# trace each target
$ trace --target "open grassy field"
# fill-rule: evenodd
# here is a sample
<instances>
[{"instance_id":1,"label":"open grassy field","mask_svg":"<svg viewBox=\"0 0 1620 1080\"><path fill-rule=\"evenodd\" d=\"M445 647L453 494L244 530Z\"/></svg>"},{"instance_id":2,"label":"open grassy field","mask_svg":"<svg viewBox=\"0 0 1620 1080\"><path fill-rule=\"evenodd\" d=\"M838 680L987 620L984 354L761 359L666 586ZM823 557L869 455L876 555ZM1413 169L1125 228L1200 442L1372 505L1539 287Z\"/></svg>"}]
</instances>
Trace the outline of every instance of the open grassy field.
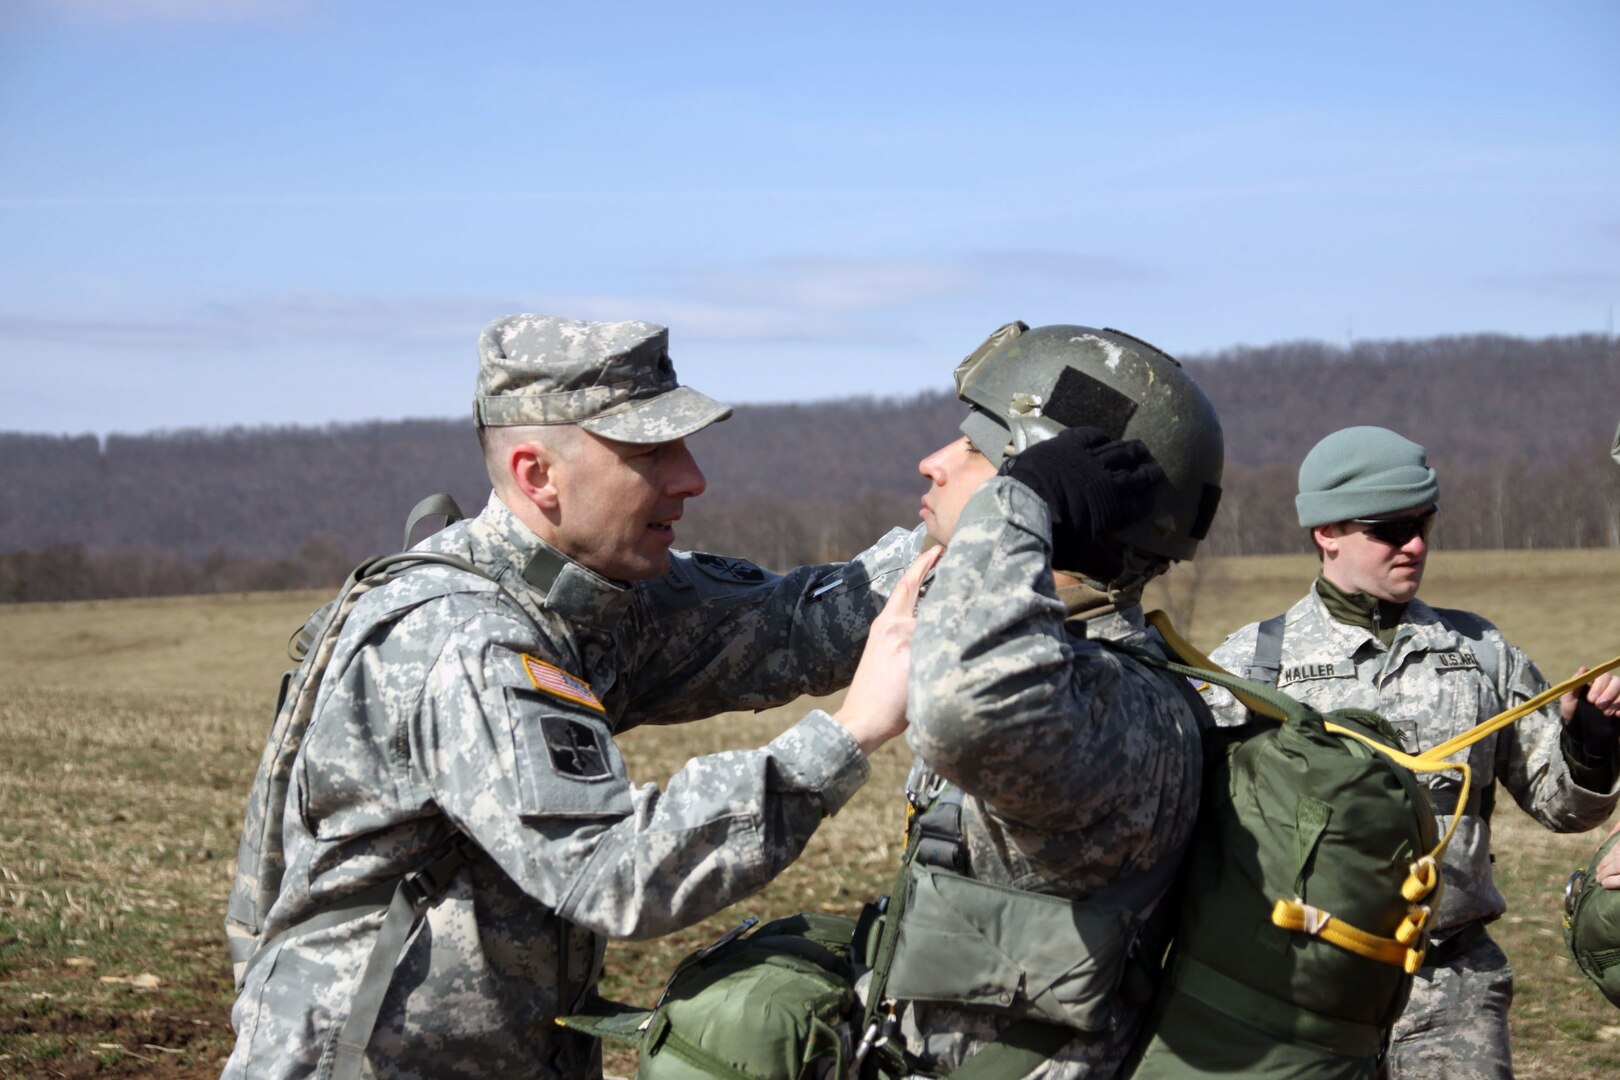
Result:
<instances>
[{"instance_id":1,"label":"open grassy field","mask_svg":"<svg viewBox=\"0 0 1620 1080\"><path fill-rule=\"evenodd\" d=\"M0 607L0 1077L215 1076L229 1051L230 978L220 927L244 796L256 762L288 635L323 596L303 593ZM1565 877L1593 849L1596 836L1558 837L1543 832L1504 800L1498 804L1498 878L1514 909L1496 928L1520 975L1514 1025L1519 1073L1526 1077L1603 1077L1620 1069L1620 1015L1580 978L1563 951L1558 929L1559 898ZM1620 626L1613 617L1620 551L1438 554L1423 593L1433 603L1482 610L1536 657L1552 678L1620 652ZM607 994L648 1001L675 959L749 914L774 915L812 909L849 911L887 887L899 852L904 749L893 745L878 755L873 782L819 834L803 858L765 892L680 935L610 948ZM1220 561L1180 575L1156 598L1206 650L1233 626L1280 611L1300 594L1314 571L1313 558L1289 556ZM658 781L695 753L763 742L803 712L803 704L766 713L732 715L675 730L640 730L622 740L633 777Z\"/></svg>"}]
</instances>

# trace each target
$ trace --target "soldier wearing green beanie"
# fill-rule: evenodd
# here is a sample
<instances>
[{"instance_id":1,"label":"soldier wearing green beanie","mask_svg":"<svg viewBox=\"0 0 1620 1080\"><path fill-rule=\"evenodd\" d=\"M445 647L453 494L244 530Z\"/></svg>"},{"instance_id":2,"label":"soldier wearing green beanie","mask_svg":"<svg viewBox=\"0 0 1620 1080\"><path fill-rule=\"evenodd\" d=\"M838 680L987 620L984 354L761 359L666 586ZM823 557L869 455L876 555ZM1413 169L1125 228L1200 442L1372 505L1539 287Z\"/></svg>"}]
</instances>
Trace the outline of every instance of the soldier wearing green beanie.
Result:
<instances>
[{"instance_id":1,"label":"soldier wearing green beanie","mask_svg":"<svg viewBox=\"0 0 1620 1080\"><path fill-rule=\"evenodd\" d=\"M1384 427L1358 426L1336 431L1322 439L1301 462L1296 502L1299 524L1309 531L1322 562L1320 574L1305 596L1284 614L1240 629L1212 654L1227 669L1272 684L1321 711L1354 706L1378 711L1390 720L1411 752L1418 753L1544 691L1548 684L1531 660L1485 619L1465 611L1432 608L1418 598L1440 499L1439 480L1422 446ZM1430 798L1443 828L1456 816L1457 830L1445 854L1443 899L1431 922L1434 943L1415 980L1409 1004L1394 1029L1386 1060L1391 1080L1512 1077L1508 1015L1514 985L1507 958L1485 930L1507 907L1491 876L1490 815L1498 783L1530 814L1554 832L1580 832L1601 825L1620 799L1620 755L1614 718L1620 711L1620 680L1605 674L1581 695L1571 694L1468 750L1475 785L1462 806L1451 774L1430 774ZM1246 710L1226 692L1209 687L1204 693L1220 724L1244 723Z\"/></svg>"}]
</instances>

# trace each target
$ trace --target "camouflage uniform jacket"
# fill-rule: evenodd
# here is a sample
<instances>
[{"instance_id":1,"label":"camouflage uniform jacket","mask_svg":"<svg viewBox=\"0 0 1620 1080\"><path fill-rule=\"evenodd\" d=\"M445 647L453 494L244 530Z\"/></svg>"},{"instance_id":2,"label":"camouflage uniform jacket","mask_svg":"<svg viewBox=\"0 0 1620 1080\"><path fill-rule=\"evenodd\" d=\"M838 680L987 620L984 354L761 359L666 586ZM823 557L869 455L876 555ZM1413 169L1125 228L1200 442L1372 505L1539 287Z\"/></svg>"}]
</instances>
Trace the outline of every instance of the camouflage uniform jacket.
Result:
<instances>
[{"instance_id":1,"label":"camouflage uniform jacket","mask_svg":"<svg viewBox=\"0 0 1620 1080\"><path fill-rule=\"evenodd\" d=\"M964 790L962 829L974 878L1076 900L1179 854L1195 823L1200 793L1201 756L1198 720L1186 698L1158 672L1095 640L1146 644L1141 608L1134 605L1082 624L1065 621L1068 612L1056 596L1050 565L1050 523L1046 505L1019 482L999 476L986 483L967 503L918 613L909 701L908 742L925 766ZM1008 1016L953 1005L910 1003L901 1020L908 1048L932 1064L953 1068L1013 1022ZM1114 1075L1140 1022L1139 1011L1118 1005L1111 1028L1097 1037L1077 1037L1030 1076L1050 1080Z\"/></svg>"},{"instance_id":2,"label":"camouflage uniform jacket","mask_svg":"<svg viewBox=\"0 0 1620 1080\"><path fill-rule=\"evenodd\" d=\"M267 919L266 938L347 896L424 866L459 831L478 849L428 915L398 965L369 1047L369 1062L377 1077L587 1077L601 1074L597 1043L554 1026L555 1016L577 1005L597 980L606 938L651 937L691 924L759 888L795 859L823 817L836 812L869 774L854 739L826 714L816 710L763 747L695 758L664 789L632 785L611 736L638 723L677 723L735 708L764 707L847 684L881 600L915 551L916 539L898 529L850 563L800 568L780 577L741 561L677 552L666 577L628 587L609 582L548 548L494 497L480 516L442 531L424 546L471 560L502 584L439 566L415 569L364 595L341 633L294 769L284 821L287 868L281 892ZM270 942L257 959L232 1012L238 1040L224 1075L251 1078L322 1075L380 921L381 914Z\"/></svg>"},{"instance_id":3,"label":"camouflage uniform jacket","mask_svg":"<svg viewBox=\"0 0 1620 1080\"><path fill-rule=\"evenodd\" d=\"M1444 614L1415 599L1408 604L1392 645L1385 647L1371 631L1334 620L1314 587L1285 614L1278 688L1322 711L1345 707L1369 708L1388 718L1412 753L1424 751L1544 691L1549 685L1531 660L1484 620L1485 639L1495 651L1495 685L1475 654L1474 643L1447 624ZM1590 792L1574 780L1561 745L1562 722L1556 702L1471 747L1463 758L1471 768L1473 790L1444 857L1444 894L1433 924L1439 932L1504 913L1507 904L1491 878L1490 824L1480 802L1494 781L1501 783L1524 811L1555 832L1580 832L1604 822L1617 802L1617 791ZM1211 656L1220 666L1246 675L1256 651L1257 622L1235 632ZM1220 724L1243 723L1247 713L1226 691L1211 687L1203 692ZM1455 806L1460 782L1456 773L1433 773L1427 777L1437 809ZM1442 813L1439 824L1444 831L1451 819Z\"/></svg>"}]
</instances>

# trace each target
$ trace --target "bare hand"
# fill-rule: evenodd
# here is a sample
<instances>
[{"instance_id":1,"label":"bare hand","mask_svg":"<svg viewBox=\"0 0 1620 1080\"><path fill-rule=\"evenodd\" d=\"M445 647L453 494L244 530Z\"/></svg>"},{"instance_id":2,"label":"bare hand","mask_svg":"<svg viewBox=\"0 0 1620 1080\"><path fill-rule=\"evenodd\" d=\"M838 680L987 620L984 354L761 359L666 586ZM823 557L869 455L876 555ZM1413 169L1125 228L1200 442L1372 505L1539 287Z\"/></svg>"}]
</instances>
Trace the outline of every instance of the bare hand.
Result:
<instances>
[{"instance_id":1,"label":"bare hand","mask_svg":"<svg viewBox=\"0 0 1620 1080\"><path fill-rule=\"evenodd\" d=\"M1615 890L1620 890L1620 843L1616 843L1596 866L1593 872L1599 885L1606 889ZM1612 832L1620 832L1620 822Z\"/></svg>"},{"instance_id":2,"label":"bare hand","mask_svg":"<svg viewBox=\"0 0 1620 1080\"><path fill-rule=\"evenodd\" d=\"M884 607L871 626L865 647L842 706L834 715L868 755L906 728L905 712L909 679L911 644L916 622L915 610L922 582L944 550L935 546L919 555L898 581Z\"/></svg>"},{"instance_id":3,"label":"bare hand","mask_svg":"<svg viewBox=\"0 0 1620 1080\"><path fill-rule=\"evenodd\" d=\"M1567 693L1560 698L1560 710L1564 722L1568 723L1573 719L1577 705L1582 697L1606 716L1612 717L1620 716L1620 678L1611 672L1599 676L1586 686ZM1589 670L1583 665L1575 674L1581 674Z\"/></svg>"}]
</instances>

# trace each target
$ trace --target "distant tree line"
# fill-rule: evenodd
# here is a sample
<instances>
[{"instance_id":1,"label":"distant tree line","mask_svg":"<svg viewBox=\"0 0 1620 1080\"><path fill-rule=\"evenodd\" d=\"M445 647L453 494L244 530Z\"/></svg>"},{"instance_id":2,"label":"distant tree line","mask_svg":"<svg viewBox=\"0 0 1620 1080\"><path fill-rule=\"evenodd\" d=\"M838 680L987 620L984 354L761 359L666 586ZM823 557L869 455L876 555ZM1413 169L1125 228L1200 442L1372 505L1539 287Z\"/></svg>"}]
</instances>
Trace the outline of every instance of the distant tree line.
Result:
<instances>
[{"instance_id":1,"label":"distant tree line","mask_svg":"<svg viewBox=\"0 0 1620 1080\"><path fill-rule=\"evenodd\" d=\"M399 547L404 514L422 495L445 490L471 515L490 493L469 419L153 433L139 436L48 436L0 433L0 602L332 586L363 556ZM1597 334L1534 340L1477 335L1426 340L1362 343L1349 350L1308 341L1183 358L1220 410L1228 444L1224 502L1204 551L1216 555L1305 550L1292 507L1297 462L1319 437L1347 423L1376 423L1395 428L1427 445L1443 479L1438 543L1452 548L1538 548L1620 546L1620 472L1606 454L1620 400L1620 351ZM848 557L892 524L913 525L924 482L915 463L954 434L964 408L946 390L906 397L738 407L734 417L691 440L710 486L678 526L680 546L742 554L773 568Z\"/></svg>"}]
</instances>

